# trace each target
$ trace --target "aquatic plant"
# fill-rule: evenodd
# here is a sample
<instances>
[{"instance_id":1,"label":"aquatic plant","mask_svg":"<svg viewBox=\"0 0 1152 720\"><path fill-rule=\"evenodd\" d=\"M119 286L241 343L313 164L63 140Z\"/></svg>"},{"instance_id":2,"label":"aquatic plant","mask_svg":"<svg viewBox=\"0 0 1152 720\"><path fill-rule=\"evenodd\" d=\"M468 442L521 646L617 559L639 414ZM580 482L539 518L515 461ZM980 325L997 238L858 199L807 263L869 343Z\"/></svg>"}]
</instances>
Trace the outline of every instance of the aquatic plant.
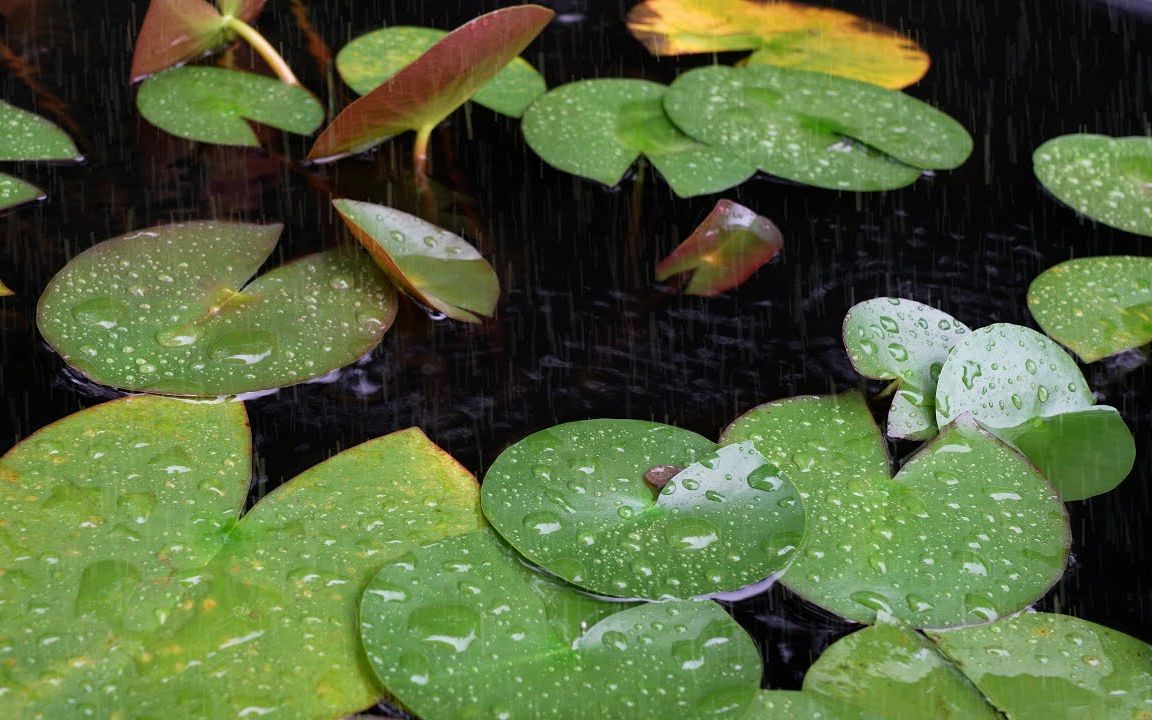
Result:
<instances>
[{"instance_id":1,"label":"aquatic plant","mask_svg":"<svg viewBox=\"0 0 1152 720\"><path fill-rule=\"evenodd\" d=\"M1042 185L1058 199L1079 213L1106 225L1140 235L1152 236L1152 137L1115 138L1089 134L1073 134L1051 139L1036 149L1033 155L1034 172Z\"/></svg>"},{"instance_id":2,"label":"aquatic plant","mask_svg":"<svg viewBox=\"0 0 1152 720\"><path fill-rule=\"evenodd\" d=\"M79 162L84 160L70 137L56 125L37 115L0 100L0 125L6 129L0 135L0 161L9 162L36 161L65 162ZM0 210L2 210L46 197L41 189L24 181L0 172Z\"/></svg>"}]
</instances>

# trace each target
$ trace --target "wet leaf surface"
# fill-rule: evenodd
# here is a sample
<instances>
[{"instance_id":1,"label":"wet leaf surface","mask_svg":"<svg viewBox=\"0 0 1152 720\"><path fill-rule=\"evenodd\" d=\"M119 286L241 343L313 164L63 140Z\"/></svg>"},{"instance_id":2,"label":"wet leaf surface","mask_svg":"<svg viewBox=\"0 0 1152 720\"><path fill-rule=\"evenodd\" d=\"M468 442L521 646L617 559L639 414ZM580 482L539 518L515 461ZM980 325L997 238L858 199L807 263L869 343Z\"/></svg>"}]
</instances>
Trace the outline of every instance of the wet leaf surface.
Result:
<instances>
[{"instance_id":1,"label":"wet leaf surface","mask_svg":"<svg viewBox=\"0 0 1152 720\"><path fill-rule=\"evenodd\" d=\"M689 597L737 589L756 582L783 568L795 553L804 531L804 509L792 484L748 444L721 448L693 433L657 423L628 420L591 420L564 424L528 436L501 454L485 476L483 499L485 515L502 536L531 561L581 587L602 595L646 598ZM669 463L684 468L656 495L643 477L650 468Z\"/></svg>"},{"instance_id":2,"label":"wet leaf surface","mask_svg":"<svg viewBox=\"0 0 1152 720\"><path fill-rule=\"evenodd\" d=\"M336 67L342 79L358 94L365 95L412 62L447 35L445 31L431 28L408 26L397 26L385 28L362 35L345 46L336 56ZM475 102L496 112L513 117L520 117L530 104L547 90L543 77L524 59L516 57L470 98Z\"/></svg>"},{"instance_id":3,"label":"wet leaf surface","mask_svg":"<svg viewBox=\"0 0 1152 720\"><path fill-rule=\"evenodd\" d=\"M44 337L71 365L95 381L124 389L179 395L218 396L286 386L314 378L352 362L377 345L396 315L396 298L392 286L368 258L350 248L313 254L275 269L244 285L271 254L282 227L206 221L161 226L108 240L76 256L52 280L41 297L36 320Z\"/></svg>"},{"instance_id":4,"label":"wet leaf surface","mask_svg":"<svg viewBox=\"0 0 1152 720\"><path fill-rule=\"evenodd\" d=\"M647 158L679 196L687 197L718 192L739 185L755 173L755 164L726 148L709 147L690 138L674 126L665 114L662 103L667 86L645 80L629 79L600 79L578 81L557 87L539 99L526 111L522 127L527 143L543 160L557 169L609 185L617 185L632 165L642 156Z\"/></svg>"},{"instance_id":5,"label":"wet leaf surface","mask_svg":"<svg viewBox=\"0 0 1152 720\"><path fill-rule=\"evenodd\" d=\"M815 692L810 692L775 690L768 690L759 692L743 720L879 720L882 716L869 713Z\"/></svg>"},{"instance_id":6,"label":"wet leaf surface","mask_svg":"<svg viewBox=\"0 0 1152 720\"><path fill-rule=\"evenodd\" d=\"M56 125L42 117L0 100L0 126L5 130L0 135L0 161L83 161L82 157L70 137ZM45 194L40 188L10 175L0 173L0 210L44 198Z\"/></svg>"},{"instance_id":7,"label":"wet leaf surface","mask_svg":"<svg viewBox=\"0 0 1152 720\"><path fill-rule=\"evenodd\" d=\"M1033 154L1034 171L1042 185L1058 199L1079 213L1111 227L1146 236L1152 236L1152 137L1114 138L1100 135L1077 134L1058 137L1043 143Z\"/></svg>"},{"instance_id":8,"label":"wet leaf surface","mask_svg":"<svg viewBox=\"0 0 1152 720\"><path fill-rule=\"evenodd\" d=\"M313 95L300 86L287 84L271 77L213 67L184 67L166 71L151 77L141 85L137 97L137 108L150 123L176 136L196 141L225 145L260 147L259 140L249 123L253 122L301 135L311 135L324 120L324 109Z\"/></svg>"},{"instance_id":9,"label":"wet leaf surface","mask_svg":"<svg viewBox=\"0 0 1152 720\"><path fill-rule=\"evenodd\" d=\"M29 202L45 199L47 195L38 187L19 179L6 174L0 173L0 210L6 209Z\"/></svg>"},{"instance_id":10,"label":"wet leaf surface","mask_svg":"<svg viewBox=\"0 0 1152 720\"><path fill-rule=\"evenodd\" d=\"M845 317L842 334L848 356L857 372L867 378L897 381L897 385L888 416L886 433L889 437L925 441L936 434L935 400L937 379L951 348L969 332L967 326L946 313L912 300L893 298L876 298L854 305Z\"/></svg>"},{"instance_id":11,"label":"wet leaf surface","mask_svg":"<svg viewBox=\"0 0 1152 720\"><path fill-rule=\"evenodd\" d=\"M131 72L133 82L191 60L220 48L229 41L227 15L233 15L247 22L255 18L264 4L262 0L220 0L219 9L205 0L151 0L136 41Z\"/></svg>"},{"instance_id":12,"label":"wet leaf surface","mask_svg":"<svg viewBox=\"0 0 1152 720\"><path fill-rule=\"evenodd\" d=\"M672 122L695 140L736 153L756 163L760 169L783 178L822 188L865 191L901 188L915 181L922 170L955 168L971 154L972 141L966 130L949 116L906 94L834 76L766 66L738 68L712 66L692 70L676 78L665 97L664 106Z\"/></svg>"},{"instance_id":13,"label":"wet leaf surface","mask_svg":"<svg viewBox=\"0 0 1152 720\"><path fill-rule=\"evenodd\" d=\"M489 317L494 313L500 292L499 281L493 269L474 247L461 238L419 218L385 206L337 198L333 204L352 233L370 253L377 263L398 286L421 304L456 320L474 323L480 322L478 315Z\"/></svg>"},{"instance_id":14,"label":"wet leaf surface","mask_svg":"<svg viewBox=\"0 0 1152 720\"><path fill-rule=\"evenodd\" d=\"M839 10L788 2L765 2L754 0L645 0L631 9L627 27L655 55L672 55L740 50L756 50L749 62L827 73L895 89L915 83L927 72L930 62L928 55L910 38L892 29Z\"/></svg>"},{"instance_id":15,"label":"wet leaf surface","mask_svg":"<svg viewBox=\"0 0 1152 720\"><path fill-rule=\"evenodd\" d=\"M691 273L691 278L684 290L687 294L707 296L715 295L738 286L754 274L756 270L773 259L783 247L783 238L778 228L770 221L746 207L725 199L720 201L693 233L655 268L657 280L661 281L682 273Z\"/></svg>"},{"instance_id":16,"label":"wet leaf surface","mask_svg":"<svg viewBox=\"0 0 1152 720\"><path fill-rule=\"evenodd\" d=\"M809 519L802 549L780 581L801 596L848 619L869 623L882 611L916 627L944 627L985 622L1022 609L1041 597L1064 571L1070 534L1066 510L1050 484L1020 454L980 429L960 422L945 428L891 478L885 444L862 397L857 392L840 396L800 397L759 406L737 419L722 435L722 444L749 440L800 489Z\"/></svg>"},{"instance_id":17,"label":"wet leaf surface","mask_svg":"<svg viewBox=\"0 0 1152 720\"><path fill-rule=\"evenodd\" d=\"M756 692L761 674L758 650L740 626L713 602L681 601L630 606L596 600L532 571L491 531L482 531L427 546L385 566L367 587L361 609L363 641L370 662L384 686L420 717L564 718L573 717L666 719L671 717L740 718Z\"/></svg>"}]
</instances>

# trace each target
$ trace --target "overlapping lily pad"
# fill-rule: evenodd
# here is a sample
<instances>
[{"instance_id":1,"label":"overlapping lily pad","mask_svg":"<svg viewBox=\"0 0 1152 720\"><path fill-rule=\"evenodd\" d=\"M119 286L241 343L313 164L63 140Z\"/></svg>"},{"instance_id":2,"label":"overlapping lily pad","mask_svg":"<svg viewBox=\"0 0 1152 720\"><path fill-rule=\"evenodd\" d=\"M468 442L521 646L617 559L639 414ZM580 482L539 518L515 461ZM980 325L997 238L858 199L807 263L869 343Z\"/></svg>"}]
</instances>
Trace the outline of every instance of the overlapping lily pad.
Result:
<instances>
[{"instance_id":1,"label":"overlapping lily pad","mask_svg":"<svg viewBox=\"0 0 1152 720\"><path fill-rule=\"evenodd\" d=\"M35 114L0 101L0 126L5 129L0 135L0 161L79 161L83 159L70 137L56 125ZM39 187L0 172L0 210L44 198L44 193Z\"/></svg>"},{"instance_id":2,"label":"overlapping lily pad","mask_svg":"<svg viewBox=\"0 0 1152 720\"><path fill-rule=\"evenodd\" d=\"M790 2L764 2L760 0L645 0L631 9L628 18L629 30L655 55L670 55L746 50L755 50L749 62L767 64L833 74L894 89L902 88L919 80L927 72L930 62L928 55L910 38L887 27L839 10Z\"/></svg>"},{"instance_id":3,"label":"overlapping lily pad","mask_svg":"<svg viewBox=\"0 0 1152 720\"><path fill-rule=\"evenodd\" d=\"M407 26L395 26L381 29L358 37L343 48L336 56L336 67L343 80L358 94L365 95L412 62L447 35L445 31L431 28ZM534 67L522 58L516 57L470 98L475 102L496 112L513 117L520 117L529 105L546 90L545 80Z\"/></svg>"},{"instance_id":4,"label":"overlapping lily pad","mask_svg":"<svg viewBox=\"0 0 1152 720\"><path fill-rule=\"evenodd\" d=\"M0 667L0 713L7 717L135 716L243 717L281 707L310 716L340 717L368 705L382 693L361 660L356 610L363 587L381 565L424 543L479 528L476 481L415 429L373 440L322 463L273 493L239 521L251 473L250 442L243 405L193 403L170 399L133 396L78 413L34 434L0 460L1 529L4 569L0 576L0 633L5 639L0 653L18 653Z\"/></svg>"},{"instance_id":5,"label":"overlapping lily pad","mask_svg":"<svg viewBox=\"0 0 1152 720\"><path fill-rule=\"evenodd\" d=\"M894 381L894 394L885 431L889 437L914 440L926 440L936 434L935 397L937 379L951 348L969 332L967 326L946 313L912 300L893 298L877 298L857 304L850 309L843 324L843 340L849 357L856 371L868 378Z\"/></svg>"},{"instance_id":6,"label":"overlapping lily pad","mask_svg":"<svg viewBox=\"0 0 1152 720\"><path fill-rule=\"evenodd\" d=\"M759 692L745 716L745 720L880 720L882 716L874 715L831 698L812 692L771 690Z\"/></svg>"},{"instance_id":7,"label":"overlapping lily pad","mask_svg":"<svg viewBox=\"0 0 1152 720\"><path fill-rule=\"evenodd\" d=\"M646 598L689 597L737 589L760 580L785 566L802 542L805 512L793 485L747 443L721 448L693 433L657 423L632 420L591 420L564 424L530 435L500 455L487 473L483 487L483 512L496 529L531 561L577 585L603 595ZM657 495L644 477L650 469L668 464L681 469Z\"/></svg>"},{"instance_id":8,"label":"overlapping lily pad","mask_svg":"<svg viewBox=\"0 0 1152 720\"><path fill-rule=\"evenodd\" d=\"M46 340L75 368L97 382L125 389L178 395L215 396L281 387L316 377L352 362L377 344L396 316L394 288L367 257L350 248L313 254L284 265L244 285L271 254L282 226L216 222L189 222L144 230L106 241L76 256L50 282L39 302L37 322Z\"/></svg>"},{"instance_id":9,"label":"overlapping lily pad","mask_svg":"<svg viewBox=\"0 0 1152 720\"><path fill-rule=\"evenodd\" d=\"M691 273L691 278L684 290L687 294L711 296L739 286L762 266L773 259L783 247L783 239L779 230L772 222L740 204L725 199L718 202L713 210L685 241L656 267L656 278L661 281L682 273Z\"/></svg>"},{"instance_id":10,"label":"overlapping lily pad","mask_svg":"<svg viewBox=\"0 0 1152 720\"><path fill-rule=\"evenodd\" d=\"M1029 286L1028 305L1035 320L1048 335L1077 354L1084 362L1093 362L1128 349L1148 344L1152 339L1152 258L1125 256L1076 258L1059 264L1041 273Z\"/></svg>"},{"instance_id":11,"label":"overlapping lily pad","mask_svg":"<svg viewBox=\"0 0 1152 720\"><path fill-rule=\"evenodd\" d=\"M248 23L260 14L264 0L218 0L219 9L205 0L152 0L149 6L136 41L131 72L133 82L218 49L230 41L231 17Z\"/></svg>"},{"instance_id":12,"label":"overlapping lily pad","mask_svg":"<svg viewBox=\"0 0 1152 720\"><path fill-rule=\"evenodd\" d=\"M249 122L254 122L297 134L310 135L323 123L325 112L318 100L304 88L261 75L220 68L198 66L171 69L151 77L142 84L137 95L137 108L149 122L174 135L196 141L226 145L259 147L260 142Z\"/></svg>"},{"instance_id":13,"label":"overlapping lily pad","mask_svg":"<svg viewBox=\"0 0 1152 720\"><path fill-rule=\"evenodd\" d=\"M432 718L568 718L574 715L607 719L740 718L757 691L760 675L759 653L742 628L714 603L685 601L630 606L596 600L530 571L490 530L451 539L420 549L384 567L367 587L361 609L364 645L369 661L385 687L418 716Z\"/></svg>"},{"instance_id":14,"label":"overlapping lily pad","mask_svg":"<svg viewBox=\"0 0 1152 720\"><path fill-rule=\"evenodd\" d=\"M971 333L953 349L939 376L936 407L937 421L942 425L966 414L1021 450L1044 472L1066 500L1078 500L1110 490L1126 477L1134 462L1135 450L1133 438L1115 408L1094 405L1095 399L1075 361L1050 339L1030 329L1012 324L995 324Z\"/></svg>"},{"instance_id":15,"label":"overlapping lily pad","mask_svg":"<svg viewBox=\"0 0 1152 720\"><path fill-rule=\"evenodd\" d=\"M1022 609L1041 597L1063 572L1070 538L1066 510L1050 484L1023 456L968 421L948 425L892 478L884 442L861 394L851 393L842 396L793 398L757 407L734 422L723 434L721 443L750 441L800 489L807 511L805 545L780 581L801 596L844 617L869 624L882 612L918 627L944 627L985 622Z\"/></svg>"},{"instance_id":16,"label":"overlapping lily pad","mask_svg":"<svg viewBox=\"0 0 1152 720\"><path fill-rule=\"evenodd\" d=\"M617 185L632 165L642 156L647 158L679 196L686 197L719 192L744 182L756 171L755 163L728 148L707 146L685 135L666 116L662 103L667 87L659 83L635 79L597 79L573 82L553 89L533 104L524 115L523 130L528 145L549 164L558 169L609 185Z\"/></svg>"},{"instance_id":17,"label":"overlapping lily pad","mask_svg":"<svg viewBox=\"0 0 1152 720\"><path fill-rule=\"evenodd\" d=\"M692 70L678 77L664 97L664 107L673 124L696 140L744 157L766 172L805 184L832 189L864 191L894 189L913 183L924 170L950 169L961 165L972 151L972 139L959 123L932 107L903 93L829 75L765 66L738 68L711 66Z\"/></svg>"},{"instance_id":18,"label":"overlapping lily pad","mask_svg":"<svg viewBox=\"0 0 1152 720\"><path fill-rule=\"evenodd\" d=\"M333 204L353 234L397 285L420 303L456 320L475 323L480 322L478 315L492 316L499 296L499 281L493 269L474 247L458 236L409 214L384 206L338 198Z\"/></svg>"},{"instance_id":19,"label":"overlapping lily pad","mask_svg":"<svg viewBox=\"0 0 1152 720\"><path fill-rule=\"evenodd\" d=\"M1034 169L1037 177L1047 190L1079 213L1111 227L1146 236L1152 236L1152 137L1135 137L1117 138L1088 134L1076 134L1053 138L1037 148L1033 156Z\"/></svg>"}]
</instances>

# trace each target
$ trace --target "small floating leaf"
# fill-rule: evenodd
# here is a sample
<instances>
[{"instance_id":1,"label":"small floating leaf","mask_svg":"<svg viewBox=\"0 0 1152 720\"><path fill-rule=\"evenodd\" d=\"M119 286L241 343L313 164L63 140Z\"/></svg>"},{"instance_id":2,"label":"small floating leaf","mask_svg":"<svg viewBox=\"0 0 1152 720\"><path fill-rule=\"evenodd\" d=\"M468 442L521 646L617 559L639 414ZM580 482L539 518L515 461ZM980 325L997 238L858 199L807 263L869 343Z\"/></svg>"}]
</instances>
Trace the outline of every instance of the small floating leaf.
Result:
<instances>
[{"instance_id":1,"label":"small floating leaf","mask_svg":"<svg viewBox=\"0 0 1152 720\"><path fill-rule=\"evenodd\" d=\"M1034 169L1038 179L1046 189L1077 212L1106 225L1140 235L1152 236L1152 137L1134 137L1118 138L1087 134L1076 134L1053 138L1037 148L1033 156Z\"/></svg>"},{"instance_id":2,"label":"small floating leaf","mask_svg":"<svg viewBox=\"0 0 1152 720\"><path fill-rule=\"evenodd\" d=\"M0 297L7 297L16 294L0 280Z\"/></svg>"},{"instance_id":3,"label":"small floating leaf","mask_svg":"<svg viewBox=\"0 0 1152 720\"><path fill-rule=\"evenodd\" d=\"M447 35L422 55L341 112L321 134L308 156L309 161L323 162L367 150L405 131L416 130L423 139L438 124L482 88L526 48L552 19L554 11L535 5L520 5L494 11L468 22Z\"/></svg>"},{"instance_id":4,"label":"small floating leaf","mask_svg":"<svg viewBox=\"0 0 1152 720\"><path fill-rule=\"evenodd\" d=\"M1084 362L1093 362L1124 350L1141 346L1152 341L1152 258L1125 256L1083 258L1066 261L1046 270L1032 282L1028 294L1028 306L1035 320L1048 335L1077 354Z\"/></svg>"},{"instance_id":5,"label":"small floating leaf","mask_svg":"<svg viewBox=\"0 0 1152 720\"><path fill-rule=\"evenodd\" d=\"M45 199L46 195L40 188L14 177L0 173L0 210L2 210L29 202Z\"/></svg>"},{"instance_id":6,"label":"small floating leaf","mask_svg":"<svg viewBox=\"0 0 1152 720\"><path fill-rule=\"evenodd\" d=\"M686 601L648 604L632 607L596 600L533 572L489 530L446 540L418 550L383 568L367 587L360 610L366 656L385 687L416 715L429 718L501 718L505 720L584 717L611 720L665 720L678 717L739 719L757 691L760 677L760 654L742 628L714 603Z\"/></svg>"},{"instance_id":7,"label":"small floating leaf","mask_svg":"<svg viewBox=\"0 0 1152 720\"><path fill-rule=\"evenodd\" d=\"M394 289L368 259L352 250L335 250L310 255L276 269L244 285L270 255L282 227L222 222L194 222L156 227L108 240L74 257L49 284L39 302L37 322L45 338L72 366L97 382L126 389L179 395L214 396L287 386L319 376L350 363L374 347L394 320L396 305Z\"/></svg>"},{"instance_id":8,"label":"small floating leaf","mask_svg":"<svg viewBox=\"0 0 1152 720\"><path fill-rule=\"evenodd\" d=\"M721 448L693 433L657 423L631 420L591 420L564 424L528 436L501 454L486 475L481 498L486 517L503 536L530 560L574 584L600 594L621 597L688 597L733 590L759 581L784 567L802 541L805 512L793 485L748 444ZM684 468L656 496L644 477L649 468L670 464Z\"/></svg>"},{"instance_id":9,"label":"small floating leaf","mask_svg":"<svg viewBox=\"0 0 1152 720\"><path fill-rule=\"evenodd\" d=\"M738 286L746 280L760 267L774 258L782 249L783 239L779 230L770 220L741 205L725 199L719 201L713 210L685 241L656 267L656 279L662 281L674 275L691 272L692 277L684 291L688 294L708 296L718 294Z\"/></svg>"},{"instance_id":10,"label":"small floating leaf","mask_svg":"<svg viewBox=\"0 0 1152 720\"><path fill-rule=\"evenodd\" d=\"M0 127L4 127L4 132L0 134L0 161L79 161L83 159L70 137L56 125L37 115L0 101Z\"/></svg>"},{"instance_id":11,"label":"small floating leaf","mask_svg":"<svg viewBox=\"0 0 1152 720\"><path fill-rule=\"evenodd\" d=\"M628 16L628 28L655 56L747 50L756 50L748 61L837 75L894 89L914 84L927 72L930 62L928 55L910 38L890 28L839 10L790 2L766 2L755 0L646 0L632 8Z\"/></svg>"},{"instance_id":12,"label":"small floating leaf","mask_svg":"<svg viewBox=\"0 0 1152 720\"><path fill-rule=\"evenodd\" d=\"M661 101L668 87L651 81L632 79L598 79L578 81L557 87L536 101L525 114L522 129L529 146L549 164L558 169L609 185L617 185L628 170L641 156L645 156L662 175L678 196L685 197L719 192L746 181L757 170L754 163L727 149L710 147L690 138L674 126L665 114Z\"/></svg>"},{"instance_id":13,"label":"small floating leaf","mask_svg":"<svg viewBox=\"0 0 1152 720\"><path fill-rule=\"evenodd\" d=\"M150 78L141 85L137 97L137 108L149 122L174 135L196 141L226 145L259 147L260 143L249 121L297 134L311 135L324 120L324 109L313 95L300 86L287 84L273 78L250 73L211 67L182 67L163 72Z\"/></svg>"},{"instance_id":14,"label":"small floating leaf","mask_svg":"<svg viewBox=\"0 0 1152 720\"><path fill-rule=\"evenodd\" d=\"M461 238L419 218L385 206L337 198L332 202L350 230L395 283L419 302L457 320L475 323L480 321L477 315L492 316L499 296L499 281L494 271L474 247Z\"/></svg>"},{"instance_id":15,"label":"small floating leaf","mask_svg":"<svg viewBox=\"0 0 1152 720\"><path fill-rule=\"evenodd\" d=\"M748 158L766 172L794 181L824 188L861 191L894 189L913 183L924 169L950 169L961 165L971 152L972 139L959 123L934 108L903 93L829 75L765 66L738 68L711 66L691 70L678 77L665 96L664 106L673 124L698 141Z\"/></svg>"},{"instance_id":16,"label":"small floating leaf","mask_svg":"<svg viewBox=\"0 0 1152 720\"><path fill-rule=\"evenodd\" d=\"M967 326L946 313L918 302L895 298L877 298L853 305L845 318L842 331L844 344L854 368L865 377L881 380L892 380L898 383L888 416L887 436L900 439L925 440L936 434L935 399L937 377L952 347L969 332Z\"/></svg>"},{"instance_id":17,"label":"small floating leaf","mask_svg":"<svg viewBox=\"0 0 1152 720\"><path fill-rule=\"evenodd\" d=\"M1047 475L1065 500L1078 500L1111 489L1126 477L1134 462L1135 450L1131 434L1115 409L1104 406L1094 409L1095 399L1075 361L1052 340L1026 327L1009 324L994 324L971 333L953 349L939 376L936 408L937 420L941 425L967 413L1006 441L1015 444Z\"/></svg>"},{"instance_id":18,"label":"small floating leaf","mask_svg":"<svg viewBox=\"0 0 1152 720\"><path fill-rule=\"evenodd\" d=\"M415 60L449 33L441 30L423 27L397 26L380 29L358 37L343 48L336 56L336 67L342 79L358 94L365 95ZM513 117L520 117L528 106L546 90L544 79L531 64L517 56L471 98L475 102L496 112Z\"/></svg>"},{"instance_id":19,"label":"small floating leaf","mask_svg":"<svg viewBox=\"0 0 1152 720\"><path fill-rule=\"evenodd\" d=\"M1066 511L1050 484L1023 456L979 428L959 422L944 428L891 479L885 445L861 394L851 393L842 396L794 398L757 407L736 420L723 434L722 443L750 441L800 489L809 519L803 548L780 581L801 596L844 617L861 622L873 622L880 612L918 627L942 627L985 622L1022 609L1041 597L1063 572L1070 536Z\"/></svg>"},{"instance_id":20,"label":"small floating leaf","mask_svg":"<svg viewBox=\"0 0 1152 720\"><path fill-rule=\"evenodd\" d=\"M131 72L133 82L218 49L229 41L227 15L233 15L247 22L255 18L262 8L262 0L221 0L219 10L206 0L152 0L149 6L136 41Z\"/></svg>"}]
</instances>

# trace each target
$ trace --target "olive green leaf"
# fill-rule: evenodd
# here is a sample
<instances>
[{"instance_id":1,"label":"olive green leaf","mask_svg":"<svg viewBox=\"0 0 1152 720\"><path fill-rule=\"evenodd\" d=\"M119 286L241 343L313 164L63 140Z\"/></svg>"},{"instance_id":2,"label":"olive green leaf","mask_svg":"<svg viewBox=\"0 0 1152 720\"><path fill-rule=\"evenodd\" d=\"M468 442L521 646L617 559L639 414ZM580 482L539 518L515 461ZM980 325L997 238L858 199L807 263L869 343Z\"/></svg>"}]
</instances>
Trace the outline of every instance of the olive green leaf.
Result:
<instances>
[{"instance_id":1,"label":"olive green leaf","mask_svg":"<svg viewBox=\"0 0 1152 720\"><path fill-rule=\"evenodd\" d=\"M889 614L916 627L944 627L983 622L1023 609L1045 593L1064 570L1070 537L1066 510L1048 481L1018 453L967 420L948 425L892 478L885 445L863 397L856 392L840 396L793 398L757 407L736 420L723 434L721 443L750 441L800 489L808 519L803 548L780 581L801 596L844 617L861 622L873 622L879 613Z\"/></svg>"},{"instance_id":2,"label":"olive green leaf","mask_svg":"<svg viewBox=\"0 0 1152 720\"><path fill-rule=\"evenodd\" d=\"M0 211L9 208L29 202L45 199L47 197L43 190L36 186L6 174L0 172Z\"/></svg>"},{"instance_id":3,"label":"olive green leaf","mask_svg":"<svg viewBox=\"0 0 1152 720\"><path fill-rule=\"evenodd\" d=\"M770 690L758 693L743 720L880 720L883 716L865 712L832 698L813 692Z\"/></svg>"},{"instance_id":4,"label":"olive green leaf","mask_svg":"<svg viewBox=\"0 0 1152 720\"><path fill-rule=\"evenodd\" d=\"M411 63L449 33L445 31L426 27L394 26L367 33L350 42L336 55L336 68L342 79L358 94L365 95ZM475 102L496 112L513 117L520 117L529 105L547 89L544 79L531 64L517 56L471 98Z\"/></svg>"},{"instance_id":5,"label":"olive green leaf","mask_svg":"<svg viewBox=\"0 0 1152 720\"><path fill-rule=\"evenodd\" d=\"M1050 479L1065 500L1079 500L1112 489L1126 477L1134 462L1135 450L1133 438L1115 408L1094 405L1094 397L1074 360L1052 340L1028 328L1010 324L996 324L974 331L956 345L939 375L936 404L937 420L941 425L968 413L989 430L1021 450Z\"/></svg>"},{"instance_id":6,"label":"olive green leaf","mask_svg":"<svg viewBox=\"0 0 1152 720\"><path fill-rule=\"evenodd\" d=\"M43 336L71 365L94 381L125 389L188 396L218 396L281 387L311 379L348 364L376 346L396 316L394 288L368 258L350 248L313 254L274 270L245 285L272 252L282 226L205 221L161 226L125 235L97 245L73 258L51 281L40 299L37 320Z\"/></svg>"},{"instance_id":7,"label":"olive green leaf","mask_svg":"<svg viewBox=\"0 0 1152 720\"><path fill-rule=\"evenodd\" d=\"M630 606L596 600L533 572L489 530L443 541L415 551L385 566L366 588L361 608L363 642L368 659L383 685L418 716L432 718L587 718L665 720L669 718L740 718L757 691L760 677L759 652L741 627L713 602L681 601Z\"/></svg>"},{"instance_id":8,"label":"olive green leaf","mask_svg":"<svg viewBox=\"0 0 1152 720\"><path fill-rule=\"evenodd\" d=\"M0 101L0 125L4 130L0 135L0 161L67 161L78 162L84 160L68 135L53 123L35 114ZM46 197L40 188L6 174L0 173L0 210Z\"/></svg>"},{"instance_id":9,"label":"olive green leaf","mask_svg":"<svg viewBox=\"0 0 1152 720\"><path fill-rule=\"evenodd\" d=\"M1152 137L1135 137L1117 138L1088 134L1072 134L1051 139L1036 149L1033 155L1034 171L1041 184L1050 192L1077 212L1111 227L1146 236L1152 236Z\"/></svg>"},{"instance_id":10,"label":"olive green leaf","mask_svg":"<svg viewBox=\"0 0 1152 720\"><path fill-rule=\"evenodd\" d=\"M324 108L315 97L301 86L288 84L271 77L214 67L178 67L149 77L140 87L137 97L137 108L150 123L176 136L200 142L237 146L260 147L260 142L249 123L253 122L301 135L311 135L324 120Z\"/></svg>"},{"instance_id":11,"label":"olive green leaf","mask_svg":"<svg viewBox=\"0 0 1152 720\"><path fill-rule=\"evenodd\" d=\"M693 433L657 423L632 420L590 420L560 425L528 436L501 454L486 474L482 496L484 514L505 539L531 561L577 585L603 595L647 598L688 597L734 590L759 581L784 567L802 541L804 509L792 484L748 444L718 449L709 441ZM657 495L644 478L649 469L670 465L679 470Z\"/></svg>"},{"instance_id":12,"label":"olive green leaf","mask_svg":"<svg viewBox=\"0 0 1152 720\"><path fill-rule=\"evenodd\" d=\"M934 402L937 377L950 350L970 329L948 314L916 301L896 298L877 298L857 304L850 309L843 323L843 341L849 357L857 372L868 378L894 381L895 392L889 412L886 432L889 437L913 440L926 440L937 433Z\"/></svg>"},{"instance_id":13,"label":"olive green leaf","mask_svg":"<svg viewBox=\"0 0 1152 720\"><path fill-rule=\"evenodd\" d=\"M524 114L523 131L527 143L543 160L557 169L610 185L617 185L631 166L643 155L658 170L678 196L687 197L719 192L744 182L756 171L755 163L728 148L709 147L685 135L666 117L662 102L667 87L650 81L633 79L598 79L578 81L557 87L536 101Z\"/></svg>"}]
</instances>

